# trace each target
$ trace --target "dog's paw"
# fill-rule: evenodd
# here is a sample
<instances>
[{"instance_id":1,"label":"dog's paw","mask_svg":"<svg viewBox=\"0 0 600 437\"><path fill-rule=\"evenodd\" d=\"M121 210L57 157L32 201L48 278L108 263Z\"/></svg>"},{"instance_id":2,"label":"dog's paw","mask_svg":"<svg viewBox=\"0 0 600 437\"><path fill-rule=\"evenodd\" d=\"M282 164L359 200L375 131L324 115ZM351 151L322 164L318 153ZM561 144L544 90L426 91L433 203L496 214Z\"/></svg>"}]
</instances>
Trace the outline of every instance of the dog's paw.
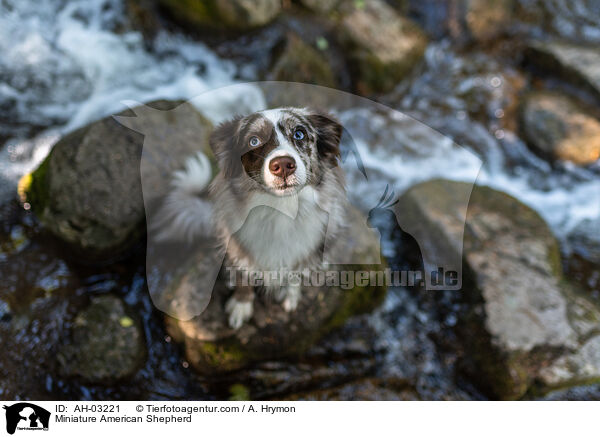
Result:
<instances>
[{"instance_id":1,"label":"dog's paw","mask_svg":"<svg viewBox=\"0 0 600 437\"><path fill-rule=\"evenodd\" d=\"M229 315L228 320L229 326L233 329L238 329L253 316L253 301L240 301L233 297L231 297L227 302L225 308L226 313Z\"/></svg>"},{"instance_id":2,"label":"dog's paw","mask_svg":"<svg viewBox=\"0 0 600 437\"><path fill-rule=\"evenodd\" d=\"M301 297L301 291L300 287L294 286L289 286L286 293L282 304L283 308L286 312L290 312L295 311L297 307Z\"/></svg>"}]
</instances>

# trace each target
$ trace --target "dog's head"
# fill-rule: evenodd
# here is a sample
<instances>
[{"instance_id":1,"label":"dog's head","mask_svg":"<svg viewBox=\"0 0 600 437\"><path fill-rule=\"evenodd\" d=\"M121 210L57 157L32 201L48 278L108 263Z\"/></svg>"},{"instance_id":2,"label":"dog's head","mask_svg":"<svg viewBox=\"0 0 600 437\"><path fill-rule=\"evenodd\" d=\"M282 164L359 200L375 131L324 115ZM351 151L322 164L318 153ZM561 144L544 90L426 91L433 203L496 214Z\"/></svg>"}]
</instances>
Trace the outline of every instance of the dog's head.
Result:
<instances>
[{"instance_id":1,"label":"dog's head","mask_svg":"<svg viewBox=\"0 0 600 437\"><path fill-rule=\"evenodd\" d=\"M211 136L210 142L224 177L242 182L247 189L264 190L276 195L283 196L295 193L307 185L318 183L324 172L338 165L339 149L342 127L332 116L315 110L294 108L283 108L262 111L243 117L239 117L218 126Z\"/></svg>"}]
</instances>

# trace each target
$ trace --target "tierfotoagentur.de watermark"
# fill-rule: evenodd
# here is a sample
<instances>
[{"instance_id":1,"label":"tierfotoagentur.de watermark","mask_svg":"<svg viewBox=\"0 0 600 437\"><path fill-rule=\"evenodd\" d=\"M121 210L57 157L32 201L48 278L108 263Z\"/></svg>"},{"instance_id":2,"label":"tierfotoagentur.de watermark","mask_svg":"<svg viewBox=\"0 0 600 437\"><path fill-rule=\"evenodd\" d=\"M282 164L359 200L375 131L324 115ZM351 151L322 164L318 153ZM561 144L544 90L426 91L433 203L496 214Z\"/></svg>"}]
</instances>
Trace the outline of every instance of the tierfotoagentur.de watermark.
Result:
<instances>
[{"instance_id":1,"label":"tierfotoagentur.de watermark","mask_svg":"<svg viewBox=\"0 0 600 437\"><path fill-rule=\"evenodd\" d=\"M284 269L268 271L257 271L236 267L226 267L228 286L233 287L237 285L256 287L278 287L288 285L296 285L306 287L338 287L344 290L350 290L355 287L382 286L408 287L425 285L426 274L432 284L439 286L453 287L458 283L459 277L458 272L452 270L446 271L441 267L434 271L426 272L419 270L394 270L387 268L380 270L315 270L306 268L301 270L290 270Z\"/></svg>"}]
</instances>

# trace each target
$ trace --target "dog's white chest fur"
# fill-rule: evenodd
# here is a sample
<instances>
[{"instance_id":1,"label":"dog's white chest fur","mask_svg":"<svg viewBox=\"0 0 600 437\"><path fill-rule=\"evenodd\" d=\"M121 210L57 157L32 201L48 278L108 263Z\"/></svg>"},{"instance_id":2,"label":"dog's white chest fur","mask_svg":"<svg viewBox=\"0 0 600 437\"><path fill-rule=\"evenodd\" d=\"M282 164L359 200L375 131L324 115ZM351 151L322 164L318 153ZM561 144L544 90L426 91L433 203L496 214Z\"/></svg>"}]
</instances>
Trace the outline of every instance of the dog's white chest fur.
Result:
<instances>
[{"instance_id":1,"label":"dog's white chest fur","mask_svg":"<svg viewBox=\"0 0 600 437\"><path fill-rule=\"evenodd\" d=\"M272 196L268 199L260 197L254 199L249 205L250 210L244 223L236 234L237 239L261 269L274 270L284 267L293 268L297 267L297 263L308 257L322 244L327 224L328 214L318 207L315 197L315 192L310 188L304 188L298 196L276 197Z\"/></svg>"}]
</instances>

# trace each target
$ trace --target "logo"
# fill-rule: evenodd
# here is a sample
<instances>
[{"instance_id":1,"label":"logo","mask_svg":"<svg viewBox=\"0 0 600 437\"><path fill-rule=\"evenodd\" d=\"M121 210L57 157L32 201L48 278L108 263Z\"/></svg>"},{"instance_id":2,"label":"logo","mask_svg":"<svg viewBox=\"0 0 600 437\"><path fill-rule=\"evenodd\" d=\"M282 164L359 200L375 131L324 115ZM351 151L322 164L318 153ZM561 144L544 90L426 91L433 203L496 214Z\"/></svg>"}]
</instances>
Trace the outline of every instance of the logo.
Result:
<instances>
[{"instance_id":1,"label":"logo","mask_svg":"<svg viewBox=\"0 0 600 437\"><path fill-rule=\"evenodd\" d=\"M50 417L51 413L48 411L34 404L22 402L24 403L18 403L11 406L2 406L6 411L6 429L9 434L14 434L16 430L42 430L47 431L49 426Z\"/></svg>"}]
</instances>

